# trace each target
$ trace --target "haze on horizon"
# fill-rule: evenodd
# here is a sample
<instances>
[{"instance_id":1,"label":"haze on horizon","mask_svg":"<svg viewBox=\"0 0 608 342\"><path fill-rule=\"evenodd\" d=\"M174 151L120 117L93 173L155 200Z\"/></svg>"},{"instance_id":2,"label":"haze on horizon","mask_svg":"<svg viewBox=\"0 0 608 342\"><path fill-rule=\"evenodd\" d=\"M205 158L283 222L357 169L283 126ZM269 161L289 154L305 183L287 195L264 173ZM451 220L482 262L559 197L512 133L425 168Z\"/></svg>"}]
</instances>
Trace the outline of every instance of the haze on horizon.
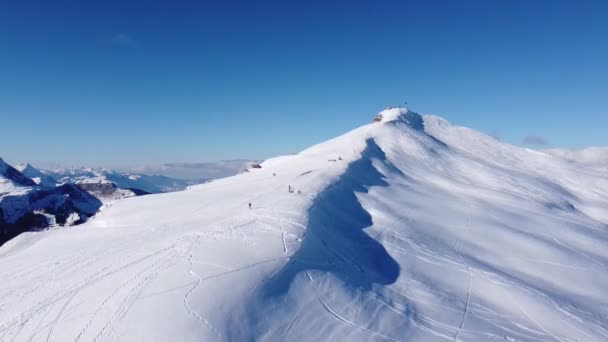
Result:
<instances>
[{"instance_id":1,"label":"haze on horizon","mask_svg":"<svg viewBox=\"0 0 608 342\"><path fill-rule=\"evenodd\" d=\"M235 2L228 3L182 2L144 4L113 1L94 4L63 2L21 2L5 4L0 14L0 76L1 157L11 163L137 167L172 162L197 162L226 159L259 159L291 153L366 123L382 108L407 102L417 112L438 114L453 122L491 134L508 143L535 148L607 146L608 79L607 2L550 1L529 2L433 1L425 3L388 1L381 4L366 2Z\"/></svg>"}]
</instances>

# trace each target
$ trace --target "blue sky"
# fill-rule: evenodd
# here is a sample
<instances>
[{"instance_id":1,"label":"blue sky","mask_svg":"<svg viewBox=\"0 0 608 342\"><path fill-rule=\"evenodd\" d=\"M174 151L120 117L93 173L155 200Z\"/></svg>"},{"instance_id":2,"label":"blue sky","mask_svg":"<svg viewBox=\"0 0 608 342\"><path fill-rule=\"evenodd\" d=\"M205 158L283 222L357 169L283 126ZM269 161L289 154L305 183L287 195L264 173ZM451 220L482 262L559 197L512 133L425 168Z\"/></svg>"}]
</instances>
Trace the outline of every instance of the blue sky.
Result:
<instances>
[{"instance_id":1,"label":"blue sky","mask_svg":"<svg viewBox=\"0 0 608 342\"><path fill-rule=\"evenodd\" d=\"M2 6L0 21L0 156L13 163L28 161L39 164L130 166L168 162L192 162L239 158L264 158L279 154L292 153L366 123L382 108L408 100L411 110L440 115L455 123L484 131L510 143L541 148L557 146L571 148L608 145L608 2L602 1L443 1L336 1L233 1L151 2L102 1L17 1Z\"/></svg>"}]
</instances>

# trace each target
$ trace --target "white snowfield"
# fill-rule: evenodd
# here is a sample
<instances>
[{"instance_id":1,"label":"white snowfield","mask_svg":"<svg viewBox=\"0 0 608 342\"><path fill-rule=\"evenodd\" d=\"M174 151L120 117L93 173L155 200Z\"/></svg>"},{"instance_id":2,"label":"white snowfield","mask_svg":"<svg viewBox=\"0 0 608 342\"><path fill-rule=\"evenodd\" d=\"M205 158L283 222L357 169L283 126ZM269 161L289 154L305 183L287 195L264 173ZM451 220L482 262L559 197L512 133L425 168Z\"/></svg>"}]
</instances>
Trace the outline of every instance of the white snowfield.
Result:
<instances>
[{"instance_id":1,"label":"white snowfield","mask_svg":"<svg viewBox=\"0 0 608 342\"><path fill-rule=\"evenodd\" d=\"M264 162L261 169L204 184L179 192L131 198L113 204L84 226L23 234L0 247L0 341L514 341L608 341L608 177L599 170L539 152L510 146L467 128L454 126L439 117L424 116L399 108L382 112L382 121L364 126L292 156L277 157Z\"/></svg>"}]
</instances>

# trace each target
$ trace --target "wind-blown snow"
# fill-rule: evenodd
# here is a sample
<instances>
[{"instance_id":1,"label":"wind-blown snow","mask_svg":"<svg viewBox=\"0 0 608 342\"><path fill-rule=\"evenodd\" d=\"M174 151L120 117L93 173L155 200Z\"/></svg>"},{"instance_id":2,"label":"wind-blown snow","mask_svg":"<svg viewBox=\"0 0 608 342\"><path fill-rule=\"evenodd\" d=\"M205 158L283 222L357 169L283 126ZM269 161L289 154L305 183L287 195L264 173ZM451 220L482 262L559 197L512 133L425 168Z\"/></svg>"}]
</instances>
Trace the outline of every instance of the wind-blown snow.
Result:
<instances>
[{"instance_id":1,"label":"wind-blown snow","mask_svg":"<svg viewBox=\"0 0 608 342\"><path fill-rule=\"evenodd\" d=\"M266 160L260 169L190 188L186 191L132 198L113 203L84 226L22 235L0 247L0 340L242 341L247 340L274 341L604 341L608 339L608 180L600 170L542 153L510 146L470 129L454 126L442 119L398 108L383 112L383 119L293 155Z\"/></svg>"},{"instance_id":2,"label":"wind-blown snow","mask_svg":"<svg viewBox=\"0 0 608 342\"><path fill-rule=\"evenodd\" d=\"M608 169L608 147L591 147L580 150L554 149L542 151L565 159L566 160L587 165L600 167L604 167Z\"/></svg>"}]
</instances>

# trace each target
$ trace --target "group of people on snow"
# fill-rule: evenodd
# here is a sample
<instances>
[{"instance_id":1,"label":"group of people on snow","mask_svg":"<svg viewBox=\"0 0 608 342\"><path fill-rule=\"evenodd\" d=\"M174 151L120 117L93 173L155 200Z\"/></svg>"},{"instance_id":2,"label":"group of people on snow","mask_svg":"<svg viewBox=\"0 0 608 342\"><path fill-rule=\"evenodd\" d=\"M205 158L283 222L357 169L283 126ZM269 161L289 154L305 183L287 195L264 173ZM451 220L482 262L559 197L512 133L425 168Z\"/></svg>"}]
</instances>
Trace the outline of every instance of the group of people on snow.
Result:
<instances>
[{"instance_id":1,"label":"group of people on snow","mask_svg":"<svg viewBox=\"0 0 608 342\"><path fill-rule=\"evenodd\" d=\"M288 193L295 193L295 188L288 184ZM328 161L336 162L337 161L341 161L343 160L340 155L336 161L336 159L328 159ZM252 204L251 201L248 205L249 209L252 209ZM299 194L301 194L301 191L299 190L296 192ZM276 176L276 173L273 173L273 176Z\"/></svg>"}]
</instances>

